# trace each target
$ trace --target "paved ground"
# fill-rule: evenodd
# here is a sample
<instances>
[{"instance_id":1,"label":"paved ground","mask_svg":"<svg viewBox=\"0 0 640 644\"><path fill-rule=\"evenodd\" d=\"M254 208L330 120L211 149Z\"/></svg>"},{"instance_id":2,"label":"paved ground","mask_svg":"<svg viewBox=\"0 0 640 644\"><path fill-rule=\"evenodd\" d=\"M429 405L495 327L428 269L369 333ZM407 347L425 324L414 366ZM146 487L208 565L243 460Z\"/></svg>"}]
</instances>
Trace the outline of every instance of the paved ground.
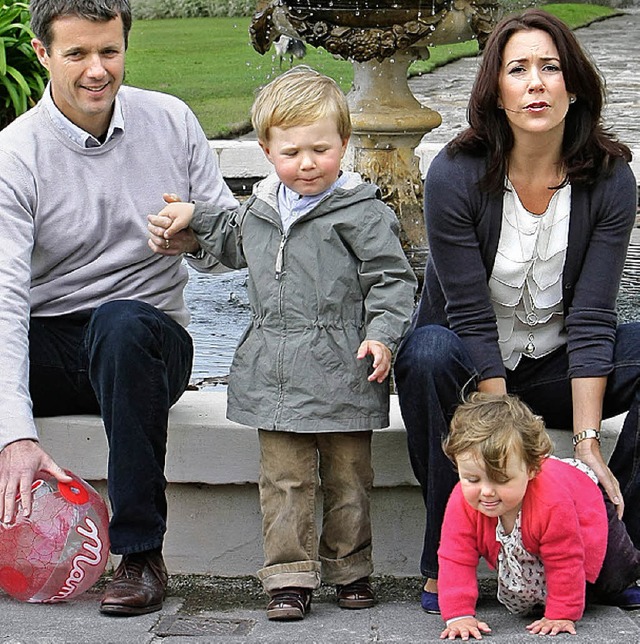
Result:
<instances>
[{"instance_id":1,"label":"paved ground","mask_svg":"<svg viewBox=\"0 0 640 644\"><path fill-rule=\"evenodd\" d=\"M580 29L575 32L582 45L591 56L605 78L607 90L607 105L605 111L605 124L615 132L621 140L634 149L640 149L640 75L637 68L640 57L640 8L626 10L624 15L597 22L588 27ZM446 143L467 126L466 117L467 102L476 72L479 58L458 60L432 73L410 79L409 84L412 91L422 103L439 112L443 119L442 125L427 135L426 141Z\"/></svg>"},{"instance_id":2,"label":"paved ground","mask_svg":"<svg viewBox=\"0 0 640 644\"><path fill-rule=\"evenodd\" d=\"M381 601L375 608L364 611L342 611L333 603L330 589L323 590L307 619L298 623L269 623L264 615L264 601L255 580L198 579L176 577L171 580L170 597L161 613L133 618L111 618L98 614L99 593L89 593L74 601L56 605L33 605L16 602L0 592L0 644L135 644L164 642L168 644L243 643L321 643L352 644L370 642L418 643L439 641L442 623L439 617L425 614L419 607L420 579L400 580L375 579ZM605 119L626 143L636 149L640 149L640 129L638 122L640 103L640 75L636 69L640 58L640 10L634 10L626 15L598 23L576 33L593 56L607 80L610 99ZM443 114L444 124L430 135L431 140L445 142L464 126L465 104L478 61L467 59L442 68L433 74L412 80L410 84L419 99ZM571 642L597 644L640 642L640 611L625 612L613 607L589 607ZM492 581L485 582L479 613L493 628L493 633L485 639L495 643L513 644L532 640L524 628L527 620L510 616L493 598Z\"/></svg>"},{"instance_id":3,"label":"paved ground","mask_svg":"<svg viewBox=\"0 0 640 644\"><path fill-rule=\"evenodd\" d=\"M396 588L399 599L387 597L370 610L352 611L340 610L332 600L330 592L325 590L320 601L313 603L311 612L304 621L291 623L268 622L264 614L263 599L256 601L254 594L246 607L222 610L201 600L209 594L212 586L226 589L231 599L242 601L243 597L235 594L241 588L253 582L207 579L196 585L192 580L178 588L174 578L171 595L162 612L139 617L119 618L103 616L98 611L100 594L90 593L66 604L48 605L22 604L0 595L0 641L4 644L140 644L144 643L189 644L229 643L244 644L312 644L359 644L379 642L398 643L438 642L442 626L441 617L425 614L418 605L419 579L409 580L414 597L410 601ZM597 644L628 644L640 641L640 611L625 612L613 607L598 606L589 608L578 626L578 635L571 638L571 642ZM532 636L525 630L526 619L511 616L499 605L490 592L484 592L478 614L493 628L493 633L485 639L496 644L514 644L531 640ZM376 580L382 593L385 581ZM557 636L563 641L569 639L568 635Z\"/></svg>"}]
</instances>

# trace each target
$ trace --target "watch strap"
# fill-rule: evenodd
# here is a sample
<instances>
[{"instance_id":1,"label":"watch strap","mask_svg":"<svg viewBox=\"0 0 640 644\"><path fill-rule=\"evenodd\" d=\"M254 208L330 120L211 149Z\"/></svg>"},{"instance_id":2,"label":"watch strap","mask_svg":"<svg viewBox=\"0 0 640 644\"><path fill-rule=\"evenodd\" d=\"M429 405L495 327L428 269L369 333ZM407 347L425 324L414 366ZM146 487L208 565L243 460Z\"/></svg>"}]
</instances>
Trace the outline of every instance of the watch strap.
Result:
<instances>
[{"instance_id":1,"label":"watch strap","mask_svg":"<svg viewBox=\"0 0 640 644\"><path fill-rule=\"evenodd\" d=\"M600 444L601 440L601 435L599 430L593 429L586 429L573 435L572 439L573 447L575 448L579 442L588 439L596 439Z\"/></svg>"}]
</instances>

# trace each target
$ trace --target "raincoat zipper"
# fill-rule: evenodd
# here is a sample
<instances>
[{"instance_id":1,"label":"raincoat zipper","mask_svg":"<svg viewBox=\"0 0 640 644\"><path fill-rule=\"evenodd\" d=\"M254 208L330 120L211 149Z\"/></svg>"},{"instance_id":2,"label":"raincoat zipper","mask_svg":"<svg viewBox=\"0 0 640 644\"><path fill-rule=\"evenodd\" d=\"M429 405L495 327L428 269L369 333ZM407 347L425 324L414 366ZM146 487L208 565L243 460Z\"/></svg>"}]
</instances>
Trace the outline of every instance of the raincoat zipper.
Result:
<instances>
[{"instance_id":1,"label":"raincoat zipper","mask_svg":"<svg viewBox=\"0 0 640 644\"><path fill-rule=\"evenodd\" d=\"M275 269L275 279L279 280L281 276L283 267L283 263L284 247L286 243L288 236L288 231L287 233L283 233L276 258Z\"/></svg>"}]
</instances>

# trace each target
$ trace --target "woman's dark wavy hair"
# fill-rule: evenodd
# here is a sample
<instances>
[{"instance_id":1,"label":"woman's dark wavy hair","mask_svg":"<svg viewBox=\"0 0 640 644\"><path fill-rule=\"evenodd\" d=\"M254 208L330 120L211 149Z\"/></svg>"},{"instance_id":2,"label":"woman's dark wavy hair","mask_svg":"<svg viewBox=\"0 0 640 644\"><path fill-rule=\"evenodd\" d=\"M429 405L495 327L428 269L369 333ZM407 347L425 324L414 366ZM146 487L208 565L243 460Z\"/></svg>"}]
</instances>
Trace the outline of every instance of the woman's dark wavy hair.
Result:
<instances>
[{"instance_id":1,"label":"woman's dark wavy hair","mask_svg":"<svg viewBox=\"0 0 640 644\"><path fill-rule=\"evenodd\" d=\"M596 66L585 53L572 32L561 20L542 10L530 9L519 15L506 17L496 26L486 44L479 70L472 89L467 113L470 126L456 137L447 147L452 156L460 151L488 156L487 171L479 186L486 192L497 193L503 192L509 154L514 144L513 135L504 111L498 109L499 77L503 61L503 53L509 39L517 32L537 29L548 33L557 48L567 91L576 96L576 102L571 105L566 117L562 150L567 182L588 184L610 171L616 158L622 157L627 161L631 161L631 153L628 147L616 139L602 124L602 112L605 100L605 84Z\"/></svg>"}]
</instances>

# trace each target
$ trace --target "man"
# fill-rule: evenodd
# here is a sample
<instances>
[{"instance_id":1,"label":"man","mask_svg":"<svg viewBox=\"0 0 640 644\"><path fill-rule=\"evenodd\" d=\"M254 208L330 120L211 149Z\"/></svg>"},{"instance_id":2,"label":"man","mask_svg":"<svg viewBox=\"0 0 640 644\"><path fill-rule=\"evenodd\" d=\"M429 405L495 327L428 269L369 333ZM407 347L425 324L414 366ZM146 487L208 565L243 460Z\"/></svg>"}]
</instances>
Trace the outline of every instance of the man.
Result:
<instances>
[{"instance_id":1,"label":"man","mask_svg":"<svg viewBox=\"0 0 640 644\"><path fill-rule=\"evenodd\" d=\"M28 515L31 508L31 484L39 469L53 474L60 481L70 480L65 473L39 446L33 417L74 413L101 413L109 443L108 486L112 510L110 529L111 551L124 556L101 602L102 613L133 616L161 609L168 576L161 552L166 526L165 463L168 411L187 386L192 362L192 341L184 328L189 318L182 296L188 273L181 262L182 252L198 249L192 234L171 241L172 256L155 255L147 245L147 214L160 210L163 191L175 192L185 199L212 200L224 208L238 205L222 179L215 158L193 113L177 98L122 85L131 13L128 0L32 0L30 4L35 52L51 76L42 101L0 133L0 355L0 521L11 522L18 510ZM194 258L189 260L202 268L213 268Z\"/></svg>"}]
</instances>

